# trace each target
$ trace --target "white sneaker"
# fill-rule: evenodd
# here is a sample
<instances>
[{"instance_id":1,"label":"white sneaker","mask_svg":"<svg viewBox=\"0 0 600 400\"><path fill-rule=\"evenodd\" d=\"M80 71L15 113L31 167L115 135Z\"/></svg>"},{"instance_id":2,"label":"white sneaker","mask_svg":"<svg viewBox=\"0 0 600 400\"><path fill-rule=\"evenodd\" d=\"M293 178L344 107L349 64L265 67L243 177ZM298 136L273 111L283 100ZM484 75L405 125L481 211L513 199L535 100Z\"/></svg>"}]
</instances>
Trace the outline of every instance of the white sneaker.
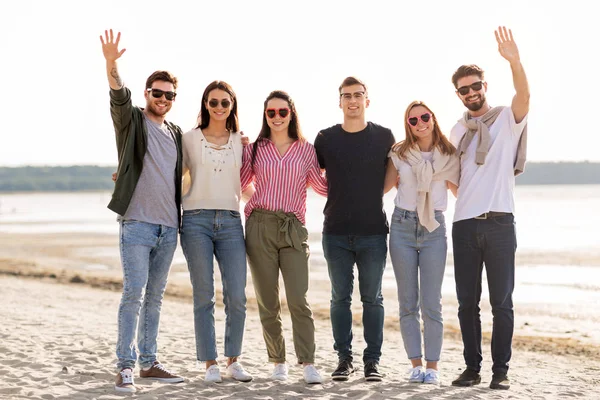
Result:
<instances>
[{"instance_id":1,"label":"white sneaker","mask_svg":"<svg viewBox=\"0 0 600 400\"><path fill-rule=\"evenodd\" d=\"M284 363L280 363L282 364L276 364L272 373L271 378L275 380L279 380L284 381L288 379L288 368L286 364Z\"/></svg>"},{"instance_id":2,"label":"white sneaker","mask_svg":"<svg viewBox=\"0 0 600 400\"><path fill-rule=\"evenodd\" d=\"M249 382L254 378L248 373L247 373L239 362L235 362L231 364L226 368L226 376L238 381L245 382Z\"/></svg>"},{"instance_id":3,"label":"white sneaker","mask_svg":"<svg viewBox=\"0 0 600 400\"><path fill-rule=\"evenodd\" d=\"M303 373L304 379L307 384L321 384L322 382L322 378L319 372L315 367L314 365L310 364L309 365L305 365L303 369Z\"/></svg>"},{"instance_id":4,"label":"white sneaker","mask_svg":"<svg viewBox=\"0 0 600 400\"><path fill-rule=\"evenodd\" d=\"M423 383L425 375L424 371L422 366L419 366L412 368L409 370L409 374L408 381L411 383Z\"/></svg>"},{"instance_id":5,"label":"white sneaker","mask_svg":"<svg viewBox=\"0 0 600 400\"><path fill-rule=\"evenodd\" d=\"M209 366L206 370L205 378L205 382L209 382L220 383L222 382L222 380L220 372L218 365L213 364Z\"/></svg>"},{"instance_id":6,"label":"white sneaker","mask_svg":"<svg viewBox=\"0 0 600 400\"><path fill-rule=\"evenodd\" d=\"M425 371L423 383L428 384L440 385L440 376L438 371L434 369L428 368Z\"/></svg>"}]
</instances>

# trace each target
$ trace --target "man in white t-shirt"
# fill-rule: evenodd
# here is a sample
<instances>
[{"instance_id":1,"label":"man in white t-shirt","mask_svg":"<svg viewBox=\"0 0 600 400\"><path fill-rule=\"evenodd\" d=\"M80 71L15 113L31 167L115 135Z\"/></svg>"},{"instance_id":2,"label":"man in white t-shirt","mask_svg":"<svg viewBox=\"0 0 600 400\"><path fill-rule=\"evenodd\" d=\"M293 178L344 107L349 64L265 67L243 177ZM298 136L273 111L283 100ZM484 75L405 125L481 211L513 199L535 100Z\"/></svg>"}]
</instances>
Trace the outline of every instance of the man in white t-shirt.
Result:
<instances>
[{"instance_id":1,"label":"man in white t-shirt","mask_svg":"<svg viewBox=\"0 0 600 400\"><path fill-rule=\"evenodd\" d=\"M514 286L516 239L514 220L514 196L515 174L522 171L526 144L526 128L530 94L527 80L512 33L504 27L499 27L495 33L500 55L510 63L516 92L510 107L490 107L485 96L488 86L482 69L475 65L462 65L454 74L452 79L457 95L468 110L451 131L450 140L457 147L461 163L461 172L452 232L456 287L459 306L458 313L463 341L466 370L451 384L455 386L471 386L481 383L480 371L482 359L481 342L482 337L479 305L482 287L482 271L485 264L493 319L493 328L491 350L493 359L491 389L508 389L510 385L507 375L511 354L514 320L512 297Z\"/></svg>"}]
</instances>

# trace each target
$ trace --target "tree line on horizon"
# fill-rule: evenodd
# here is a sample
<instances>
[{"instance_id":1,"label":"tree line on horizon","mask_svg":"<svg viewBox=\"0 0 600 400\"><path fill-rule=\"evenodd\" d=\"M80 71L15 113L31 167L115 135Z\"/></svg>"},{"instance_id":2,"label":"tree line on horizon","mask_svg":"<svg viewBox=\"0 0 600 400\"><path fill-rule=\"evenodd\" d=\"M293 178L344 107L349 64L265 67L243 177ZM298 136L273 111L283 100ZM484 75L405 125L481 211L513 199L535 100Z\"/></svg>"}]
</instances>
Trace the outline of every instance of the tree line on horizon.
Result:
<instances>
[{"instance_id":1,"label":"tree line on horizon","mask_svg":"<svg viewBox=\"0 0 600 400\"><path fill-rule=\"evenodd\" d=\"M114 185L111 178L112 173L116 170L116 166L73 165L75 166L40 166L0 167L0 192L29 191L75 191L112 190ZM575 184L600 184L600 162L589 162L528 162L524 173L516 178L517 185Z\"/></svg>"}]
</instances>

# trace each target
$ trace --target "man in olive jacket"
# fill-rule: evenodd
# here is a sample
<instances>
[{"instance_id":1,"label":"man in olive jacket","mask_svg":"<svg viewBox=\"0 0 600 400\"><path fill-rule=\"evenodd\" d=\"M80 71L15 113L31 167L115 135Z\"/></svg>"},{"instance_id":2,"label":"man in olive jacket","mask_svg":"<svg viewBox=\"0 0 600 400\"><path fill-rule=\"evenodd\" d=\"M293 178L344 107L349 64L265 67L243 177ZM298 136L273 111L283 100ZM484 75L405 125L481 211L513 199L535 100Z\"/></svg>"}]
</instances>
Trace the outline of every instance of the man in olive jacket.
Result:
<instances>
[{"instance_id":1,"label":"man in olive jacket","mask_svg":"<svg viewBox=\"0 0 600 400\"><path fill-rule=\"evenodd\" d=\"M118 335L116 353L118 359L115 389L120 392L136 392L132 371L138 361L140 368L140 377L173 383L182 382L183 378L168 371L157 359L157 339L161 305L173 256L177 245L177 235L180 224L181 182L182 161L181 128L164 120L176 97L177 79L167 71L156 71L147 78L144 95L147 106L143 109L132 105L131 92L124 86L117 69L117 61L126 50L119 50L120 33L114 38L111 30L100 36L110 88L110 110L115 131L118 155L118 167L113 195L108 207L119 215L120 231L120 250L123 273L123 291L118 313Z\"/></svg>"}]
</instances>

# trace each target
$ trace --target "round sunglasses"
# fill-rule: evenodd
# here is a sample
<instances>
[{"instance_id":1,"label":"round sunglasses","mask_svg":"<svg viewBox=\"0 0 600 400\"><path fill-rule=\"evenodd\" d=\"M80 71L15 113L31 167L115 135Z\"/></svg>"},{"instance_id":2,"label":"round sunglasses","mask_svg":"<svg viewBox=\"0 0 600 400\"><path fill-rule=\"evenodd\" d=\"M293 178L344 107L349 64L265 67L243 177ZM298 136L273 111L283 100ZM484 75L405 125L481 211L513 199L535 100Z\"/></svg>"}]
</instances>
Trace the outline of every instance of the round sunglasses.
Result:
<instances>
[{"instance_id":1,"label":"round sunglasses","mask_svg":"<svg viewBox=\"0 0 600 400\"><path fill-rule=\"evenodd\" d=\"M212 108L217 108L219 104L219 100L217 99L211 99L208 101L208 105ZM220 102L222 108L229 108L230 104L231 106L231 101L227 99L222 99Z\"/></svg>"}]
</instances>

